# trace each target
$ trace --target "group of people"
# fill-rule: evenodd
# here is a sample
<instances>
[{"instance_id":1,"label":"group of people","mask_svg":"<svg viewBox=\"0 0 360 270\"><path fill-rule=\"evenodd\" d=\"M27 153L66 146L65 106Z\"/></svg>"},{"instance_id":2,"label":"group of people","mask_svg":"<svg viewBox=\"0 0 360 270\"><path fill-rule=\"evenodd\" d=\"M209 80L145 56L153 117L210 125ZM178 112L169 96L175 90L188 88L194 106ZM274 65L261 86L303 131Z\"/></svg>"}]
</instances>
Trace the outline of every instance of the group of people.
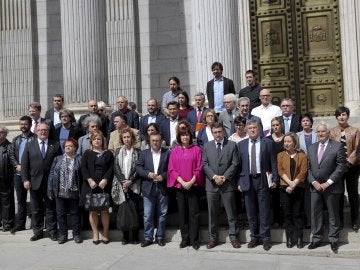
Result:
<instances>
[{"instance_id":1,"label":"group of people","mask_svg":"<svg viewBox=\"0 0 360 270\"><path fill-rule=\"evenodd\" d=\"M323 210L325 204L329 214L329 241L334 252L338 250L339 234L344 222L344 185L346 184L351 211L352 230L359 231L359 202L358 187L360 151L358 129L347 124L351 112L345 107L340 107L334 112L339 125L331 129L327 123L321 122L312 130L313 119L310 114L296 115L294 101L285 97L281 102L280 107L272 104L270 90L261 88L256 82L254 71L246 71L247 86L236 97L233 81L222 76L223 66L217 61L211 66L215 78L207 83L206 94L196 93L192 106L187 92L181 89L178 77L169 78L169 91L164 94L161 109L157 100L152 98L147 101L147 114L141 117L135 110L129 108L129 101L123 95L117 98L118 109L107 116L106 104L91 99L88 103L89 112L76 120L72 112L63 108L64 100L60 94L53 97L54 107L46 112L46 118L41 118L41 105L35 101L29 105L29 115L20 117L20 134L10 143L6 138L8 131L6 127L0 125L0 194L3 231L15 232L25 229L27 191L30 191L32 242L43 238L44 219L49 238L62 244L68 241L67 215L71 214L73 239L77 243L81 243L81 214L88 194L107 192L113 199L113 208L127 201L132 201L144 227L142 247L150 246L155 242L160 246L166 245L165 233L169 202L169 189L176 198L181 236L180 249L189 246L199 250L199 195L205 191L207 201L209 238L206 246L209 250L218 244L219 210L224 207L228 222L230 243L235 248L240 248L237 196L243 196L251 238L246 247L253 248L261 243L266 251L271 248L270 226L284 223L287 247L304 247L303 227L311 226L312 239L308 249L314 249L321 245L324 225ZM94 245L110 243L109 232L110 217L109 209L88 212L92 235ZM124 230L122 244L139 244L139 226L130 230ZM14 217L14 191L15 186L18 212ZM100 220L102 224L101 240L99 230ZM204 106L207 97L209 107Z\"/></svg>"}]
</instances>

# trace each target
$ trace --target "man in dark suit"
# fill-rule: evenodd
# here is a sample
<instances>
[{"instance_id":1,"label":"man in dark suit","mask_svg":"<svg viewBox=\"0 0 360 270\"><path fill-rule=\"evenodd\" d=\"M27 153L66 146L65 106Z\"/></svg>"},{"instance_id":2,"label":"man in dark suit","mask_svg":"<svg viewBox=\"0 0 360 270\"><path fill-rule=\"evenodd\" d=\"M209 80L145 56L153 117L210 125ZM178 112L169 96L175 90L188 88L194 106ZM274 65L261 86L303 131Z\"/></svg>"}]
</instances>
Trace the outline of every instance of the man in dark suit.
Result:
<instances>
[{"instance_id":1,"label":"man in dark suit","mask_svg":"<svg viewBox=\"0 0 360 270\"><path fill-rule=\"evenodd\" d=\"M41 123L43 123L47 124L50 128L49 134L48 135L50 139L53 139L54 127L53 123L50 119L46 119L41 117L41 113L42 107L40 103L38 102L33 102L29 104L28 114L32 119L31 132L34 132L32 133L37 134L36 130Z\"/></svg>"},{"instance_id":2,"label":"man in dark suit","mask_svg":"<svg viewBox=\"0 0 360 270\"><path fill-rule=\"evenodd\" d=\"M281 103L280 107L282 111L282 116L280 116L280 120L282 120L284 124L282 128L282 133L285 134L289 132L293 132L296 133L302 130L300 119L300 115L295 114L294 111L294 103L292 99L288 98L284 98Z\"/></svg>"},{"instance_id":3,"label":"man in dark suit","mask_svg":"<svg viewBox=\"0 0 360 270\"><path fill-rule=\"evenodd\" d=\"M45 115L45 119L48 119L52 121L55 127L59 124L61 123L60 118L60 112L63 108L64 104L64 99L62 95L60 94L55 94L53 97L53 107L49 108L46 112Z\"/></svg>"},{"instance_id":4,"label":"man in dark suit","mask_svg":"<svg viewBox=\"0 0 360 270\"><path fill-rule=\"evenodd\" d=\"M238 143L239 162L241 165L238 182L238 187L239 191L244 193L246 208L249 224L251 240L248 244L248 248L255 248L261 240L265 251L271 249L270 236L270 197L269 188L275 188L278 182L277 165L276 159L273 153L273 145L271 140L260 137L260 128L259 123L255 120L249 120L246 125L249 138Z\"/></svg>"},{"instance_id":5,"label":"man in dark suit","mask_svg":"<svg viewBox=\"0 0 360 270\"><path fill-rule=\"evenodd\" d=\"M162 137L160 133L150 134L150 149L147 149L141 152L139 159L136 165L136 170L142 180L141 188L144 200L143 199L144 215L144 242L140 245L143 247L149 246L153 243L154 227L155 227L154 220L155 209L157 209L157 215L156 219L157 229L156 238L159 246L165 246L165 228L166 216L168 208L168 197L166 188L167 176L167 170L169 158L169 150L161 148L162 141Z\"/></svg>"},{"instance_id":6,"label":"man in dark suit","mask_svg":"<svg viewBox=\"0 0 360 270\"><path fill-rule=\"evenodd\" d=\"M263 130L261 118L251 114L250 111L250 99L247 97L240 97L238 100L238 106L240 110L240 114L239 115L243 117L248 121L249 120L254 120L258 122L260 126L261 131L260 136L264 137L263 136Z\"/></svg>"},{"instance_id":7,"label":"man in dark suit","mask_svg":"<svg viewBox=\"0 0 360 270\"><path fill-rule=\"evenodd\" d=\"M225 208L229 225L229 236L231 243L234 248L240 248L239 234L239 230L237 222L234 190L235 190L236 183L234 178L237 174L238 162L238 157L236 143L230 141L225 138L225 134L222 124L216 123L212 126L211 130L215 140L206 143L204 146L202 161L203 159L203 168L206 178L206 192L208 205L209 225L209 240L207 244L208 249L214 248L217 244L218 232L218 224L220 201L221 200Z\"/></svg>"},{"instance_id":8,"label":"man in dark suit","mask_svg":"<svg viewBox=\"0 0 360 270\"><path fill-rule=\"evenodd\" d=\"M175 101L172 101L168 103L167 107L167 111L169 115L169 118L165 118L161 123L160 128L161 133L163 134L163 138L166 142L166 146L171 146L174 141L176 141L176 127L179 121L181 120L178 115L179 109L179 103Z\"/></svg>"},{"instance_id":9,"label":"man in dark suit","mask_svg":"<svg viewBox=\"0 0 360 270\"><path fill-rule=\"evenodd\" d=\"M113 121L114 121L114 117L120 112L126 115L127 119L127 123L129 127L136 129L139 129L139 114L135 111L131 110L128 106L128 99L124 96L118 96L117 98L117 102L118 110L112 113L110 117L110 122L108 131L108 135L109 134L116 129L115 128Z\"/></svg>"},{"instance_id":10,"label":"man in dark suit","mask_svg":"<svg viewBox=\"0 0 360 270\"><path fill-rule=\"evenodd\" d=\"M165 118L165 117L162 113L158 105L158 103L156 99L150 98L147 102L147 106L148 114L142 117L141 117L139 125L140 135L141 141L145 140L147 137L146 130L147 126L151 123L156 123L159 128L161 124L161 123Z\"/></svg>"},{"instance_id":11,"label":"man in dark suit","mask_svg":"<svg viewBox=\"0 0 360 270\"><path fill-rule=\"evenodd\" d=\"M223 103L223 95L231 93L235 94L234 84L232 80L222 76L223 70L223 65L219 62L214 62L211 67L212 73L213 71L214 78L207 83L206 92L209 108L214 109L218 114L224 110Z\"/></svg>"},{"instance_id":12,"label":"man in dark suit","mask_svg":"<svg viewBox=\"0 0 360 270\"><path fill-rule=\"evenodd\" d=\"M55 203L48 198L47 193L48 177L52 162L55 157L61 153L59 143L48 139L49 135L49 125L42 123L37 127L37 139L27 143L24 150L21 162L21 174L24 187L25 188L30 191L30 202L32 213L32 221L31 221L34 234L30 239L30 241L35 241L43 238L44 218L44 210L45 212L45 216L46 228L52 241L57 241L57 228L55 208Z\"/></svg>"},{"instance_id":13,"label":"man in dark suit","mask_svg":"<svg viewBox=\"0 0 360 270\"><path fill-rule=\"evenodd\" d=\"M194 99L195 103L194 110L190 111L187 115L187 119L192 125L194 130L196 130L196 126L198 123L203 124L204 124L203 117L204 112L208 109L204 106L205 102L205 95L202 93L200 92L196 94L195 95Z\"/></svg>"},{"instance_id":14,"label":"man in dark suit","mask_svg":"<svg viewBox=\"0 0 360 270\"><path fill-rule=\"evenodd\" d=\"M327 206L329 217L329 229L328 238L333 252L337 252L338 248L338 242L340 230L339 204L341 195L343 193L342 176L347 171L346 156L345 150L341 143L329 139L330 133L329 125L321 120L316 129L319 141L311 145L308 150L309 168L308 180L310 184L311 200L311 220L312 240L307 249L314 249L320 246L323 236L323 201Z\"/></svg>"}]
</instances>

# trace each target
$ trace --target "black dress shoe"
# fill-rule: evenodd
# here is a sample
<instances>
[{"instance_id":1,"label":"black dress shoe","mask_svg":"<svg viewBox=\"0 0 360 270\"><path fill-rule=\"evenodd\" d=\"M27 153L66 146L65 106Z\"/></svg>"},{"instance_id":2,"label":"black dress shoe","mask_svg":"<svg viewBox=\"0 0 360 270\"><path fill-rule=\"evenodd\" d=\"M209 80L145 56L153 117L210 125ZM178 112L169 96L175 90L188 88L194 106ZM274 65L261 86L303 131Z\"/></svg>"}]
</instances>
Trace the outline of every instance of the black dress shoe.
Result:
<instances>
[{"instance_id":1,"label":"black dress shoe","mask_svg":"<svg viewBox=\"0 0 360 270\"><path fill-rule=\"evenodd\" d=\"M321 245L320 242L311 242L309 246L308 245L308 249L316 249L317 248Z\"/></svg>"},{"instance_id":2,"label":"black dress shoe","mask_svg":"<svg viewBox=\"0 0 360 270\"><path fill-rule=\"evenodd\" d=\"M102 242L104 244L109 244L110 242L110 240L108 238L107 240L103 239Z\"/></svg>"},{"instance_id":3,"label":"black dress shoe","mask_svg":"<svg viewBox=\"0 0 360 270\"><path fill-rule=\"evenodd\" d=\"M359 225L355 224L352 226L352 229L357 233L359 230Z\"/></svg>"},{"instance_id":4,"label":"black dress shoe","mask_svg":"<svg viewBox=\"0 0 360 270\"><path fill-rule=\"evenodd\" d=\"M67 242L67 238L64 237L60 237L58 240L58 244L63 244Z\"/></svg>"},{"instance_id":5,"label":"black dress shoe","mask_svg":"<svg viewBox=\"0 0 360 270\"><path fill-rule=\"evenodd\" d=\"M30 241L35 241L39 240L43 238L43 234L37 234L33 235L30 239Z\"/></svg>"},{"instance_id":6,"label":"black dress shoe","mask_svg":"<svg viewBox=\"0 0 360 270\"><path fill-rule=\"evenodd\" d=\"M158 243L159 246L165 246L165 244L166 244L164 239L158 239L157 243Z\"/></svg>"},{"instance_id":7,"label":"black dress shoe","mask_svg":"<svg viewBox=\"0 0 360 270\"><path fill-rule=\"evenodd\" d=\"M198 242L194 242L192 245L193 249L195 250L199 250L200 246Z\"/></svg>"},{"instance_id":8,"label":"black dress shoe","mask_svg":"<svg viewBox=\"0 0 360 270\"><path fill-rule=\"evenodd\" d=\"M55 233L53 233L49 235L49 238L53 241L57 241L58 239L57 234Z\"/></svg>"},{"instance_id":9,"label":"black dress shoe","mask_svg":"<svg viewBox=\"0 0 360 270\"><path fill-rule=\"evenodd\" d=\"M153 244L153 241L148 240L144 240L141 244L141 247L145 247L149 246Z\"/></svg>"},{"instance_id":10,"label":"black dress shoe","mask_svg":"<svg viewBox=\"0 0 360 270\"><path fill-rule=\"evenodd\" d=\"M92 241L94 245L99 245L100 244L100 240L94 240Z\"/></svg>"},{"instance_id":11,"label":"black dress shoe","mask_svg":"<svg viewBox=\"0 0 360 270\"><path fill-rule=\"evenodd\" d=\"M74 237L74 242L78 244L82 243L82 239L81 236L77 236L79 235L75 236Z\"/></svg>"},{"instance_id":12,"label":"black dress shoe","mask_svg":"<svg viewBox=\"0 0 360 270\"><path fill-rule=\"evenodd\" d=\"M266 251L270 250L272 246L270 242L271 241L266 240L264 241L263 242L263 249Z\"/></svg>"},{"instance_id":13,"label":"black dress shoe","mask_svg":"<svg viewBox=\"0 0 360 270\"><path fill-rule=\"evenodd\" d=\"M14 234L18 231L22 231L26 229L25 227L21 226L16 226L10 230L11 234Z\"/></svg>"},{"instance_id":14,"label":"black dress shoe","mask_svg":"<svg viewBox=\"0 0 360 270\"><path fill-rule=\"evenodd\" d=\"M10 225L4 225L3 229L2 227L2 232L6 232L11 230L12 229Z\"/></svg>"},{"instance_id":15,"label":"black dress shoe","mask_svg":"<svg viewBox=\"0 0 360 270\"><path fill-rule=\"evenodd\" d=\"M287 240L286 244L287 248L292 248L293 246L293 244L291 239L290 236Z\"/></svg>"},{"instance_id":16,"label":"black dress shoe","mask_svg":"<svg viewBox=\"0 0 360 270\"><path fill-rule=\"evenodd\" d=\"M254 239L253 239L248 243L247 247L250 248L254 248L258 245L258 241Z\"/></svg>"},{"instance_id":17,"label":"black dress shoe","mask_svg":"<svg viewBox=\"0 0 360 270\"><path fill-rule=\"evenodd\" d=\"M337 252L338 250L338 243L337 242L333 242L329 245L331 245L331 249L333 252Z\"/></svg>"},{"instance_id":18,"label":"black dress shoe","mask_svg":"<svg viewBox=\"0 0 360 270\"><path fill-rule=\"evenodd\" d=\"M303 249L304 245L303 238L298 238L297 243L297 248L301 249L302 247Z\"/></svg>"},{"instance_id":19,"label":"black dress shoe","mask_svg":"<svg viewBox=\"0 0 360 270\"><path fill-rule=\"evenodd\" d=\"M129 244L129 240L127 239L123 239L122 241L122 245L126 245Z\"/></svg>"},{"instance_id":20,"label":"black dress shoe","mask_svg":"<svg viewBox=\"0 0 360 270\"><path fill-rule=\"evenodd\" d=\"M188 246L189 244L189 242L184 240L183 239L179 245L180 248L184 248Z\"/></svg>"}]
</instances>

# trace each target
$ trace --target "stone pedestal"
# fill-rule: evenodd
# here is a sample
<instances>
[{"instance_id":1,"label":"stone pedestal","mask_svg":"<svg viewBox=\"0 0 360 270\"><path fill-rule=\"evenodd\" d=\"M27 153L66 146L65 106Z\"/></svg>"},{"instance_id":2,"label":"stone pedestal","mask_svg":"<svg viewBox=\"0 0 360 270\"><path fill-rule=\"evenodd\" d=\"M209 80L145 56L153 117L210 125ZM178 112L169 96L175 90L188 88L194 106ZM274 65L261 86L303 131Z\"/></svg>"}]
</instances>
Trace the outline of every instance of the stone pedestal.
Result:
<instances>
[{"instance_id":1,"label":"stone pedestal","mask_svg":"<svg viewBox=\"0 0 360 270\"><path fill-rule=\"evenodd\" d=\"M82 103L86 103L89 99L102 100L108 103L107 65L106 34L106 1L102 0L79 0L75 1L61 0L60 4L61 8L61 23L63 66L64 96L67 104Z\"/></svg>"}]
</instances>

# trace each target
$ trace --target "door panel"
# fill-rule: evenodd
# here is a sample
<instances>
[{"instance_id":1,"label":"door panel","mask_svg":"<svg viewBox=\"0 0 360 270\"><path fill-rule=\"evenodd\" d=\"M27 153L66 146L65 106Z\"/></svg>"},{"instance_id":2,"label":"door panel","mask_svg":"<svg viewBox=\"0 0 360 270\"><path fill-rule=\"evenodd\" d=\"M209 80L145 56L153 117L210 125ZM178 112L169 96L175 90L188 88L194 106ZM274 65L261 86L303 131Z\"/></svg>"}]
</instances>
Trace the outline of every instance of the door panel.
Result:
<instances>
[{"instance_id":1,"label":"door panel","mask_svg":"<svg viewBox=\"0 0 360 270\"><path fill-rule=\"evenodd\" d=\"M289 97L295 100L298 113L310 112L315 116L333 115L334 111L338 106L343 105L343 92L341 72L340 35L339 30L338 7L336 1L332 0L250 0L253 59L253 69L258 72L259 81L263 86L271 89L273 96L273 103L278 105L283 97Z\"/></svg>"}]
</instances>

